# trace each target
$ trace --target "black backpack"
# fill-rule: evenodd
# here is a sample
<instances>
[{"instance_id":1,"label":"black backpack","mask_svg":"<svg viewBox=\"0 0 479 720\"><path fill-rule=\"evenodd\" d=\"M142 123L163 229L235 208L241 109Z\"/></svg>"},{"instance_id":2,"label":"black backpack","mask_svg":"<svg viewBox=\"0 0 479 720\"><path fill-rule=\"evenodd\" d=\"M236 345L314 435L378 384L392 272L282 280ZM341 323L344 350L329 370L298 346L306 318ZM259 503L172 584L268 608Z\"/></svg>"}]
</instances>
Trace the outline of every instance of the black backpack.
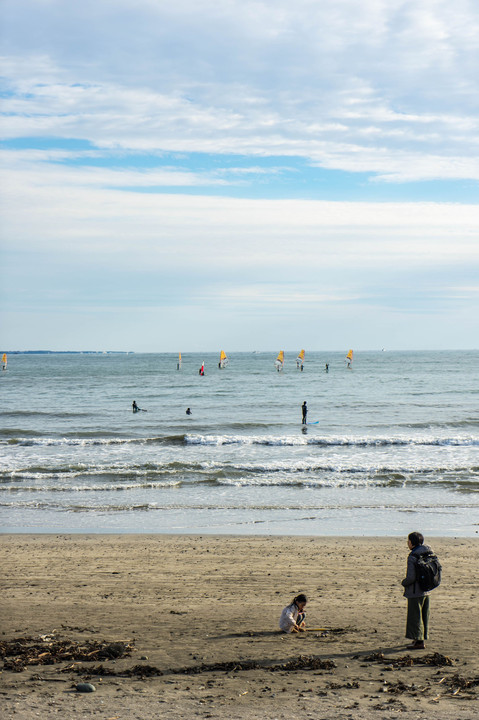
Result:
<instances>
[{"instance_id":1,"label":"black backpack","mask_svg":"<svg viewBox=\"0 0 479 720\"><path fill-rule=\"evenodd\" d=\"M429 591L439 586L441 578L442 567L436 554L430 551L417 555L416 574L416 580L422 591Z\"/></svg>"}]
</instances>

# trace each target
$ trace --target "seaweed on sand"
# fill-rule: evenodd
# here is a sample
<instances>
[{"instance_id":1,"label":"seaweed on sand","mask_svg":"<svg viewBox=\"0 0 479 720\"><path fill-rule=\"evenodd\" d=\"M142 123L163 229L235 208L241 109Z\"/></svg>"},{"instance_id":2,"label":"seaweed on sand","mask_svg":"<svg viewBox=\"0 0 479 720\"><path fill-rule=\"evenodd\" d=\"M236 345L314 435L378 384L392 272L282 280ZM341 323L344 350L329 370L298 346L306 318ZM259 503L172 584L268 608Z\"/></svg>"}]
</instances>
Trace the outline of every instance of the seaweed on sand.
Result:
<instances>
[{"instance_id":1,"label":"seaweed on sand","mask_svg":"<svg viewBox=\"0 0 479 720\"><path fill-rule=\"evenodd\" d=\"M22 672L27 666L38 665L49 665L71 661L93 661L113 659L130 656L134 645L127 642L88 641L80 643L72 640L66 640L49 636L41 636L36 638L28 637L14 639L10 641L0 641L0 657L4 659L4 670L15 672Z\"/></svg>"}]
</instances>

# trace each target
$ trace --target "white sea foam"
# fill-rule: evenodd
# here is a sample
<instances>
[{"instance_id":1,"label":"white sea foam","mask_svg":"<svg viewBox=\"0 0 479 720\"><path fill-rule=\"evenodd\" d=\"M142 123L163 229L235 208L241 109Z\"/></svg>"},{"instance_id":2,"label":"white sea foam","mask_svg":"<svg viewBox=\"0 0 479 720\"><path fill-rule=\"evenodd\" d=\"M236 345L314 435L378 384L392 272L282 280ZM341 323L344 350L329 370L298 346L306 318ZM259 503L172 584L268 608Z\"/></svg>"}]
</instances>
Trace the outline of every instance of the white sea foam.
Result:
<instances>
[{"instance_id":1,"label":"white sea foam","mask_svg":"<svg viewBox=\"0 0 479 720\"><path fill-rule=\"evenodd\" d=\"M286 436L255 436L233 435L185 435L185 443L192 445L220 446L225 445L258 445L283 447L292 446L355 447L397 447L410 445L415 446L479 446L479 439L468 436L447 437L423 436L381 436L377 437L365 436L323 436L307 437L294 435Z\"/></svg>"}]
</instances>

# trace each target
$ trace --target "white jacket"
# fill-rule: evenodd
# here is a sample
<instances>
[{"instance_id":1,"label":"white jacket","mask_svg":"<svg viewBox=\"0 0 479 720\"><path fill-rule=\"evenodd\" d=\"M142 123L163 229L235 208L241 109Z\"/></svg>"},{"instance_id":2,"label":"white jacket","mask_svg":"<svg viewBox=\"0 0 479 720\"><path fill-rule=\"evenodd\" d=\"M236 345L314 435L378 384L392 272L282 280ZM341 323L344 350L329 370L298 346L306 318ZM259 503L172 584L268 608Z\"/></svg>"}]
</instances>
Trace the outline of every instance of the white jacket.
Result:
<instances>
[{"instance_id":1,"label":"white jacket","mask_svg":"<svg viewBox=\"0 0 479 720\"><path fill-rule=\"evenodd\" d=\"M299 614L299 610L296 604L294 602L289 605L283 609L279 622L280 629L286 633L292 632L294 626L296 626L296 622Z\"/></svg>"}]
</instances>

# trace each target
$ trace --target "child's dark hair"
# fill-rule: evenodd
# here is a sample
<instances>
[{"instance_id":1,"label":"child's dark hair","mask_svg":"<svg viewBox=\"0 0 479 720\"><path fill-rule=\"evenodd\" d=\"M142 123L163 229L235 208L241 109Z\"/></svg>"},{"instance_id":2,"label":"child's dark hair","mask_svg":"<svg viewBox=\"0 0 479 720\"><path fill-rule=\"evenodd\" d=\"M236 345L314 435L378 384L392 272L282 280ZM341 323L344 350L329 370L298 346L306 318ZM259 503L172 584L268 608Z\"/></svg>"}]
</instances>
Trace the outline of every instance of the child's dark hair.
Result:
<instances>
[{"instance_id":1,"label":"child's dark hair","mask_svg":"<svg viewBox=\"0 0 479 720\"><path fill-rule=\"evenodd\" d=\"M298 603L307 603L307 598L305 594L299 594L293 599L293 603L297 604Z\"/></svg>"},{"instance_id":2,"label":"child's dark hair","mask_svg":"<svg viewBox=\"0 0 479 720\"><path fill-rule=\"evenodd\" d=\"M413 532L408 535L408 539L411 543L413 547L421 546L424 542L424 537L420 532L414 531L416 532Z\"/></svg>"}]
</instances>

